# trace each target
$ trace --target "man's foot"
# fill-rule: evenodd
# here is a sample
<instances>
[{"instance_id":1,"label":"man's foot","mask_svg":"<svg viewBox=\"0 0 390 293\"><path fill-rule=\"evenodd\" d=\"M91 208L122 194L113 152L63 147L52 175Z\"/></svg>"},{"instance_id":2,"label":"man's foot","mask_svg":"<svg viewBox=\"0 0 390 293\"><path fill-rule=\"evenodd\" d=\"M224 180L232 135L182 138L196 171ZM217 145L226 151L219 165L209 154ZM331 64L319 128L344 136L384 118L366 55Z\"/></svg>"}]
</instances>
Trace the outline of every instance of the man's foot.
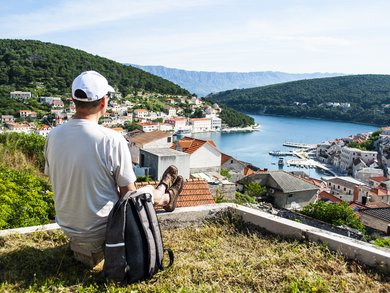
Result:
<instances>
[{"instance_id":1,"label":"man's foot","mask_svg":"<svg viewBox=\"0 0 390 293\"><path fill-rule=\"evenodd\" d=\"M168 167L163 174L161 179L159 183L156 188L158 188L162 185L166 187L165 192L171 188L171 187L174 183L176 179L178 174L178 170L176 166L172 165Z\"/></svg>"},{"instance_id":2,"label":"man's foot","mask_svg":"<svg viewBox=\"0 0 390 293\"><path fill-rule=\"evenodd\" d=\"M184 185L184 181L183 177L179 175L169 190L167 191L170 196L170 198L169 203L165 206L163 207L165 211L170 212L174 211L174 210L176 207L177 201L182 190Z\"/></svg>"}]
</instances>

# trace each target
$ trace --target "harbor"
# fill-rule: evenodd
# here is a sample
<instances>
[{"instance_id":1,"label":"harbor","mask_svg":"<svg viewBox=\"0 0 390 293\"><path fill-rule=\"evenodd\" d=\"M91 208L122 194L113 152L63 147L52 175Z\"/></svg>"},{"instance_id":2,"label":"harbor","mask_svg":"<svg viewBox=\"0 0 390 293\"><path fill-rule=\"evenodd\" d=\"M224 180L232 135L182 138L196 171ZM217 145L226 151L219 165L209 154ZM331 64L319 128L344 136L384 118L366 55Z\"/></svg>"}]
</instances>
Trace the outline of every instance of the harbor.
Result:
<instances>
[{"instance_id":1,"label":"harbor","mask_svg":"<svg viewBox=\"0 0 390 293\"><path fill-rule=\"evenodd\" d=\"M298 143L288 142L282 145L290 147L299 149L298 150L290 151L270 151L269 155L275 156L279 156L278 164L281 170L286 162L287 167L294 167L310 169L314 168L330 174L337 177L337 174L325 165L314 159L310 158L309 152L316 148L317 145L311 144L304 144ZM285 156L293 156L297 158L286 160L286 161L282 158Z\"/></svg>"}]
</instances>

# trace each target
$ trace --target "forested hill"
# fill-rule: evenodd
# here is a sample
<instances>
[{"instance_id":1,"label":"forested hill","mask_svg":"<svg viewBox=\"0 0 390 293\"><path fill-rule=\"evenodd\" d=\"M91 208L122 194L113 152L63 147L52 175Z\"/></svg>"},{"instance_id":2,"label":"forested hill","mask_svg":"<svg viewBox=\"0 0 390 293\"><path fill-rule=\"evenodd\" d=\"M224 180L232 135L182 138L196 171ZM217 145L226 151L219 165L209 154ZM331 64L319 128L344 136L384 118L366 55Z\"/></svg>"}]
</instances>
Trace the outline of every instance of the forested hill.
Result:
<instances>
[{"instance_id":1,"label":"forested hill","mask_svg":"<svg viewBox=\"0 0 390 293\"><path fill-rule=\"evenodd\" d=\"M390 125L390 75L352 75L346 76L305 80L254 88L239 90L233 90L222 92L208 96L208 99L231 107L239 111L256 114L284 115L298 117L306 117L319 118L380 125Z\"/></svg>"},{"instance_id":2,"label":"forested hill","mask_svg":"<svg viewBox=\"0 0 390 293\"><path fill-rule=\"evenodd\" d=\"M280 72L267 71L253 72L218 72L196 71L191 71L160 66L148 66L136 65L132 65L146 71L171 81L187 89L191 92L203 97L211 93L215 93L227 90L249 88L285 82L314 78L330 77L343 75L345 74L331 73L305 73L299 74Z\"/></svg>"},{"instance_id":3,"label":"forested hill","mask_svg":"<svg viewBox=\"0 0 390 293\"><path fill-rule=\"evenodd\" d=\"M90 54L80 50L60 45L30 40L16 40L4 39L0 41L0 88L5 92L11 90L28 90L32 91L37 90L39 95L62 94L70 94L72 80L81 72L87 70L95 70L106 76L110 83L112 85L125 95L134 90L144 90L166 94L176 94L189 95L188 91L169 81L136 68L129 66L101 57Z\"/></svg>"}]
</instances>

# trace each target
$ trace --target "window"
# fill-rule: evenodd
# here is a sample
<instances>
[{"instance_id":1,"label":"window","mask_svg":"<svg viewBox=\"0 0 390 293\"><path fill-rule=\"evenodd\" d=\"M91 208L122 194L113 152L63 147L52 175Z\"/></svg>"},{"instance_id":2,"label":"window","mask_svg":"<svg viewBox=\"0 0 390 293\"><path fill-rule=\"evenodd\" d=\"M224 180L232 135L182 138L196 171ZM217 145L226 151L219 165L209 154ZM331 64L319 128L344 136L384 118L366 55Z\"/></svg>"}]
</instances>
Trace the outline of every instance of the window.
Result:
<instances>
[{"instance_id":1,"label":"window","mask_svg":"<svg viewBox=\"0 0 390 293\"><path fill-rule=\"evenodd\" d=\"M340 185L339 184L337 188L340 189Z\"/></svg>"},{"instance_id":2,"label":"window","mask_svg":"<svg viewBox=\"0 0 390 293\"><path fill-rule=\"evenodd\" d=\"M346 191L346 188L344 186L344 191Z\"/></svg>"},{"instance_id":3,"label":"window","mask_svg":"<svg viewBox=\"0 0 390 293\"><path fill-rule=\"evenodd\" d=\"M294 194L289 194L288 196L290 199L293 195Z\"/></svg>"},{"instance_id":4,"label":"window","mask_svg":"<svg viewBox=\"0 0 390 293\"><path fill-rule=\"evenodd\" d=\"M172 137L168 137L167 140L168 143L171 143L172 141Z\"/></svg>"},{"instance_id":5,"label":"window","mask_svg":"<svg viewBox=\"0 0 390 293\"><path fill-rule=\"evenodd\" d=\"M231 158L230 163L233 163L233 159L232 160Z\"/></svg>"}]
</instances>

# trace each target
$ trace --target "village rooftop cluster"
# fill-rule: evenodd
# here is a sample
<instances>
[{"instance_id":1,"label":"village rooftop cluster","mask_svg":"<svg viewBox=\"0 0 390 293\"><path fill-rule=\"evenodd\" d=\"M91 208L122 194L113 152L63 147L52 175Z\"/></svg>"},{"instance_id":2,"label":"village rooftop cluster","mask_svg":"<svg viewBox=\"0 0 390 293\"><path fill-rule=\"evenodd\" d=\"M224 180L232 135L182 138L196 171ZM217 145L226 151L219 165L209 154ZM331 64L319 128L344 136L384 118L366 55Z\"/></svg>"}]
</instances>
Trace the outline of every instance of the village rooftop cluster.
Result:
<instances>
[{"instance_id":1,"label":"village rooftop cluster","mask_svg":"<svg viewBox=\"0 0 390 293\"><path fill-rule=\"evenodd\" d=\"M166 168L172 164L178 166L179 172L185 179L199 179L208 183L208 190L215 198L234 199L237 190L242 190L249 183L256 182L266 187L266 193L260 199L272 205L271 213L275 209L299 210L309 204L318 200L336 203L344 201L356 212L364 224L379 233L390 234L390 184L388 168L390 161L390 128L386 127L382 129L379 139L375 142L377 151L371 151L350 147L351 143L363 143L369 139L371 134L361 134L320 143L313 150L317 161L327 165L335 176L328 176L321 179L310 178L303 172L268 171L239 160L222 152L212 140L202 140L182 135L189 132L221 131L222 127L221 120L218 116L221 110L217 104L210 106L197 97L165 97L161 94L159 99L162 103L161 111L154 111L141 107L148 98L148 94L138 93L143 100L133 100L111 99L108 110L101 123L122 133L127 139L137 177L143 176L158 180ZM51 125L32 126L37 113L26 110L20 112L19 123L15 122L15 116L1 115L6 131L31 132L46 136L51 129ZM41 118L41 122L53 115L53 125L58 125L71 118L75 111L75 107L72 101L53 97L40 97L40 101L51 106L51 113ZM199 110L204 111L206 118L188 118L179 115L185 112L192 113ZM30 92L13 92L10 97L26 101L32 97ZM135 121L142 128L128 132L120 125ZM229 171L230 179L220 174L222 169Z\"/></svg>"}]
</instances>

